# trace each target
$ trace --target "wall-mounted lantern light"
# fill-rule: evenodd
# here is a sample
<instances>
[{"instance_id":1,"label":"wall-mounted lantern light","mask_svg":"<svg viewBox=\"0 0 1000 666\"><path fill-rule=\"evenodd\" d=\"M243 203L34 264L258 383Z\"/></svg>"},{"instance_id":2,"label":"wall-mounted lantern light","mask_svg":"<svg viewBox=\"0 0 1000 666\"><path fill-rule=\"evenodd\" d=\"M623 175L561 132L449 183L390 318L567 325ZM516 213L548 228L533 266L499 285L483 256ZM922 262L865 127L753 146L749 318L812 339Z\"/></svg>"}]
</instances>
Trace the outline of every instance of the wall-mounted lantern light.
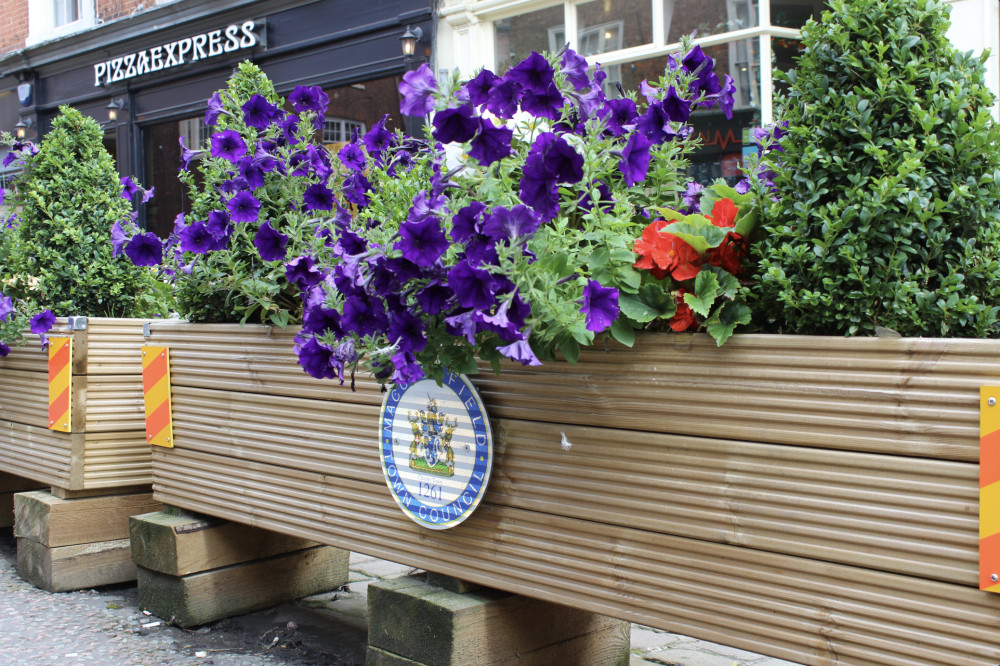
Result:
<instances>
[{"instance_id":1,"label":"wall-mounted lantern light","mask_svg":"<svg viewBox=\"0 0 1000 666\"><path fill-rule=\"evenodd\" d=\"M423 35L422 29L420 27L412 28L408 25L406 31L400 38L403 54L406 57L412 57L416 51L416 45L421 39Z\"/></svg>"},{"instance_id":2,"label":"wall-mounted lantern light","mask_svg":"<svg viewBox=\"0 0 1000 666\"><path fill-rule=\"evenodd\" d=\"M106 108L108 109L108 118L109 122L115 122L118 118L118 111L124 108L124 100L121 98L112 98Z\"/></svg>"},{"instance_id":3,"label":"wall-mounted lantern light","mask_svg":"<svg viewBox=\"0 0 1000 666\"><path fill-rule=\"evenodd\" d=\"M27 130L32 127L34 123L31 117L27 118L20 118L14 127L15 131L15 137L19 140L23 140L26 138Z\"/></svg>"}]
</instances>

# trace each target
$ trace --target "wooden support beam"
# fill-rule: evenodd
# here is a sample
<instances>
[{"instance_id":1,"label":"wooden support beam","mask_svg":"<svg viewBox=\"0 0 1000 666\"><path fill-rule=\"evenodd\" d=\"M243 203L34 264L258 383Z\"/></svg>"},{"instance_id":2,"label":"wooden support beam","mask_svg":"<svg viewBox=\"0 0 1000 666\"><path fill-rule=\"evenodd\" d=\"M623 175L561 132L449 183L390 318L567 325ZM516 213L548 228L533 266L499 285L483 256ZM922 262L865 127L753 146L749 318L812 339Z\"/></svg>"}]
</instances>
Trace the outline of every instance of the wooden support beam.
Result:
<instances>
[{"instance_id":1,"label":"wooden support beam","mask_svg":"<svg viewBox=\"0 0 1000 666\"><path fill-rule=\"evenodd\" d=\"M141 567L137 567L139 608L184 627L195 626L337 588L347 582L349 552L328 546L318 546L269 558L182 576L172 576Z\"/></svg>"},{"instance_id":2,"label":"wooden support beam","mask_svg":"<svg viewBox=\"0 0 1000 666\"><path fill-rule=\"evenodd\" d=\"M187 515L172 515L161 511L130 517L129 522L133 562L146 569L175 576L182 576L317 546L317 542L218 519L194 517Z\"/></svg>"},{"instance_id":3,"label":"wooden support beam","mask_svg":"<svg viewBox=\"0 0 1000 666\"><path fill-rule=\"evenodd\" d=\"M565 606L487 588L463 594L437 587L427 582L422 574L371 584L368 589L369 648L367 666L398 666L404 664L424 666L484 666L501 663L522 666L541 666L551 664L602 664L626 666L629 662L630 628L629 622Z\"/></svg>"},{"instance_id":4,"label":"wooden support beam","mask_svg":"<svg viewBox=\"0 0 1000 666\"><path fill-rule=\"evenodd\" d=\"M61 499L44 490L15 494L15 536L32 540L48 547L54 547L101 542L128 538L128 516L150 512L161 507L160 502L154 500L151 493L115 495L76 499Z\"/></svg>"},{"instance_id":5,"label":"wooden support beam","mask_svg":"<svg viewBox=\"0 0 1000 666\"><path fill-rule=\"evenodd\" d=\"M132 581L136 579L136 568L130 557L129 540L123 539L56 547L48 547L32 539L17 538L17 568L20 576L37 587L50 592L64 592Z\"/></svg>"}]
</instances>

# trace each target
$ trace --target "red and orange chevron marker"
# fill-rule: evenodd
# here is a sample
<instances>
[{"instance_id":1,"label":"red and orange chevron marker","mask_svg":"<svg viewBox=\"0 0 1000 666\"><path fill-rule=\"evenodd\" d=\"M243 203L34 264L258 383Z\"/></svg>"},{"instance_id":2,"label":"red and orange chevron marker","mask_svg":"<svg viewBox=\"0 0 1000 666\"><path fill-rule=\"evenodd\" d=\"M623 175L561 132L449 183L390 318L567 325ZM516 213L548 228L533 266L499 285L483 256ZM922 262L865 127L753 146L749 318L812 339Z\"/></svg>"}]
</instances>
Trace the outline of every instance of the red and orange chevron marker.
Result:
<instances>
[{"instance_id":1,"label":"red and orange chevron marker","mask_svg":"<svg viewBox=\"0 0 1000 666\"><path fill-rule=\"evenodd\" d=\"M980 567L979 589L993 592L1000 592L1000 386L982 386L980 396Z\"/></svg>"},{"instance_id":2,"label":"red and orange chevron marker","mask_svg":"<svg viewBox=\"0 0 1000 666\"><path fill-rule=\"evenodd\" d=\"M142 346L143 385L147 441L151 444L171 448L173 447L172 423L170 396L169 353L168 347L154 346Z\"/></svg>"},{"instance_id":3,"label":"red and orange chevron marker","mask_svg":"<svg viewBox=\"0 0 1000 666\"><path fill-rule=\"evenodd\" d=\"M54 337L49 339L48 352L49 411L49 429L67 433L71 432L71 422L72 349L72 337Z\"/></svg>"}]
</instances>

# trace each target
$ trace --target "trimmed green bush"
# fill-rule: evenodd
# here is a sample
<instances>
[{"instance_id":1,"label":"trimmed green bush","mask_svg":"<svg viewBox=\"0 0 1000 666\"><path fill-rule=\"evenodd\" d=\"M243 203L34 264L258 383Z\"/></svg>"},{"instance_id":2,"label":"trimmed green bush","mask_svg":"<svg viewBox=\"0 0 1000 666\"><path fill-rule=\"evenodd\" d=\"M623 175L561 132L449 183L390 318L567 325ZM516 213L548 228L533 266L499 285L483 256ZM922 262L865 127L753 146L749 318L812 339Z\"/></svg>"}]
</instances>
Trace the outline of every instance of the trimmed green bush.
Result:
<instances>
[{"instance_id":1,"label":"trimmed green bush","mask_svg":"<svg viewBox=\"0 0 1000 666\"><path fill-rule=\"evenodd\" d=\"M144 316L165 311L162 293L151 269L134 267L129 261L112 257L111 229L115 222L128 220L132 210L131 203L121 197L122 187L113 159L102 145L103 132L96 122L70 107L60 107L61 115L54 120L52 129L41 142L37 155L22 157L24 168L14 179L14 190L7 193L7 203L13 205L18 218L15 226L1 234L0 288L6 296L22 300L37 310L48 308L57 316L79 315L121 317Z\"/></svg>"},{"instance_id":2,"label":"trimmed green bush","mask_svg":"<svg viewBox=\"0 0 1000 666\"><path fill-rule=\"evenodd\" d=\"M989 115L993 98L984 81L984 58L960 52L947 40L948 9L935 0L833 0L820 21L810 21L802 30L804 51L795 69L780 77L788 87L778 101L779 118L789 121L788 134L779 142L783 151L766 153L762 165L774 171L775 190L763 198L765 237L755 248L760 257L756 309L764 329L813 334L869 334L882 326L908 336L997 336L1000 292L1000 130Z\"/></svg>"}]
</instances>

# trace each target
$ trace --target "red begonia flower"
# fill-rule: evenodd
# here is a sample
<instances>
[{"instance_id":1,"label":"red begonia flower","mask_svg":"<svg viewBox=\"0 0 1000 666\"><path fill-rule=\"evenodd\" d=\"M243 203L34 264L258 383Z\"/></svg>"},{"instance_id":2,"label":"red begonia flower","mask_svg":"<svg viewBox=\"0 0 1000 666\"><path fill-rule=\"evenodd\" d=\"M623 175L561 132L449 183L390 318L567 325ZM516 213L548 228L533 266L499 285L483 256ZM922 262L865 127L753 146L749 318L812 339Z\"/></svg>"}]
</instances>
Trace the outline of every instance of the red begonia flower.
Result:
<instances>
[{"instance_id":1,"label":"red begonia flower","mask_svg":"<svg viewBox=\"0 0 1000 666\"><path fill-rule=\"evenodd\" d=\"M731 227L735 226L735 218L738 211L737 207L731 199L725 198L719 200L714 204L712 212L708 217L712 222L714 226L721 227Z\"/></svg>"},{"instance_id":2,"label":"red begonia flower","mask_svg":"<svg viewBox=\"0 0 1000 666\"><path fill-rule=\"evenodd\" d=\"M685 293L690 293L686 290L682 289L675 292L675 301L677 305L677 309L675 314L669 322L670 328L679 333L688 330L694 330L698 328L699 324L694 313L688 304L684 301L683 297Z\"/></svg>"}]
</instances>

